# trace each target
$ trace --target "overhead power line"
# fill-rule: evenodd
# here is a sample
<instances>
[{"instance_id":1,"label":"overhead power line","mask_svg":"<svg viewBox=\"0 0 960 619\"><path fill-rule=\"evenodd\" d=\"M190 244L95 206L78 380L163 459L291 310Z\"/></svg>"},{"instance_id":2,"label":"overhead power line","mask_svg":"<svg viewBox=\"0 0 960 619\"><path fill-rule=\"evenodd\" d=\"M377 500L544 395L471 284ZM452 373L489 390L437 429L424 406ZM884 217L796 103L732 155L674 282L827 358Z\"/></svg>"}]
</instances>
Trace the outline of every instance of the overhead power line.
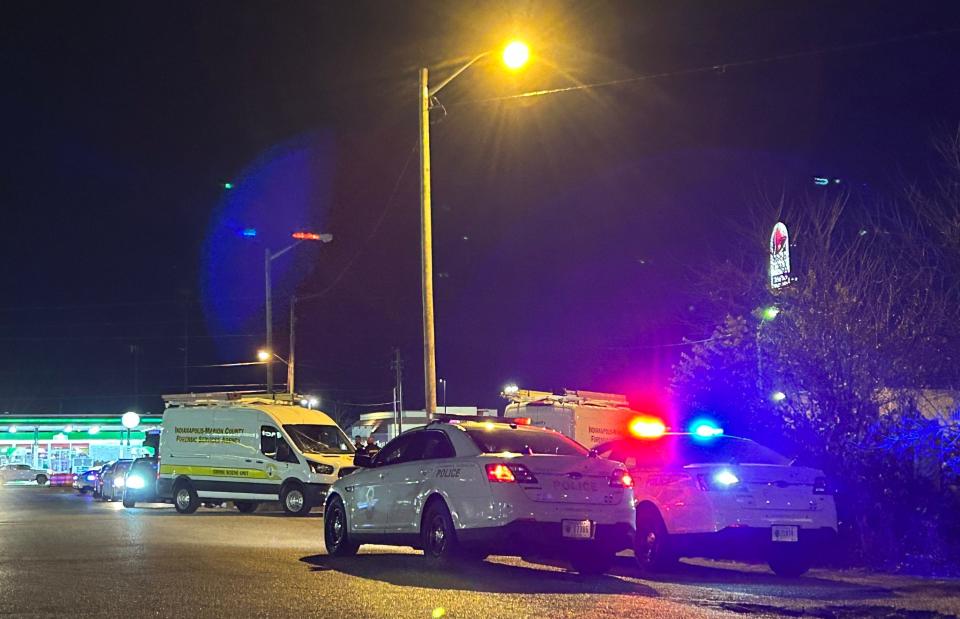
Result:
<instances>
[{"instance_id":1,"label":"overhead power line","mask_svg":"<svg viewBox=\"0 0 960 619\"><path fill-rule=\"evenodd\" d=\"M858 50L904 42L960 34L960 27L898 36L885 39L775 55L761 58L710 64L693 68L647 74L599 82L532 91L518 94L465 101L446 105L445 108L522 99L562 93L622 86L650 80L726 71L732 69L781 62L791 60Z\"/></svg>"}]
</instances>

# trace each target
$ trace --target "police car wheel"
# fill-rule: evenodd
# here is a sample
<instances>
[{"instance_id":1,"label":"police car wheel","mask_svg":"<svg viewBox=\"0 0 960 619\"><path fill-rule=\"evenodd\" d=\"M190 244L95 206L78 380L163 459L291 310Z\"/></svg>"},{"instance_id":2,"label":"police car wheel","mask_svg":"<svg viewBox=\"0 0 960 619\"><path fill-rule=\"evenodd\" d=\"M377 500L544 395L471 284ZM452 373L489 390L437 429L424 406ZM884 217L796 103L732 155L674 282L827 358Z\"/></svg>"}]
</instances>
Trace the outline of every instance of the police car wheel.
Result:
<instances>
[{"instance_id":1,"label":"police car wheel","mask_svg":"<svg viewBox=\"0 0 960 619\"><path fill-rule=\"evenodd\" d=\"M259 505L255 502L247 501L235 501L234 504L238 511L245 514L252 513L256 511Z\"/></svg>"},{"instance_id":2,"label":"police car wheel","mask_svg":"<svg viewBox=\"0 0 960 619\"><path fill-rule=\"evenodd\" d=\"M345 507L340 497L334 497L330 502L324 515L324 539L328 555L336 557L352 556L356 554L360 545L350 542L346 521Z\"/></svg>"},{"instance_id":3,"label":"police car wheel","mask_svg":"<svg viewBox=\"0 0 960 619\"><path fill-rule=\"evenodd\" d=\"M778 576L791 578L798 577L806 573L811 566L810 554L801 548L791 548L782 550L777 552L770 557L768 563L772 571Z\"/></svg>"},{"instance_id":4,"label":"police car wheel","mask_svg":"<svg viewBox=\"0 0 960 619\"><path fill-rule=\"evenodd\" d=\"M301 516L305 516L310 513L312 506L307 497L305 490L301 485L292 483L285 486L281 492L280 499L284 510L287 515Z\"/></svg>"},{"instance_id":5,"label":"police car wheel","mask_svg":"<svg viewBox=\"0 0 960 619\"><path fill-rule=\"evenodd\" d=\"M638 513L636 535L634 549L635 559L640 569L654 571L667 569L676 564L678 558L672 554L669 545L669 536L660 515L648 509Z\"/></svg>"},{"instance_id":6,"label":"police car wheel","mask_svg":"<svg viewBox=\"0 0 960 619\"><path fill-rule=\"evenodd\" d=\"M128 508L135 508L136 502L132 497L128 497L126 492L124 494L122 500L123 507Z\"/></svg>"},{"instance_id":7,"label":"police car wheel","mask_svg":"<svg viewBox=\"0 0 960 619\"><path fill-rule=\"evenodd\" d=\"M614 554L608 551L596 549L591 549L577 554L570 559L573 570L583 575L599 575L605 573L612 567L614 560Z\"/></svg>"},{"instance_id":8,"label":"police car wheel","mask_svg":"<svg viewBox=\"0 0 960 619\"><path fill-rule=\"evenodd\" d=\"M48 477L45 475L41 474L36 476L36 483L41 486L46 485L48 482Z\"/></svg>"},{"instance_id":9,"label":"police car wheel","mask_svg":"<svg viewBox=\"0 0 960 619\"><path fill-rule=\"evenodd\" d=\"M190 514L196 511L200 504L200 500L192 486L187 482L181 482L175 486L173 500L174 506L178 513L186 514Z\"/></svg>"},{"instance_id":10,"label":"police car wheel","mask_svg":"<svg viewBox=\"0 0 960 619\"><path fill-rule=\"evenodd\" d=\"M445 504L441 501L436 501L430 505L424 517L422 529L422 546L424 554L429 563L438 566L449 564L459 557L459 550L455 531L449 511Z\"/></svg>"}]
</instances>

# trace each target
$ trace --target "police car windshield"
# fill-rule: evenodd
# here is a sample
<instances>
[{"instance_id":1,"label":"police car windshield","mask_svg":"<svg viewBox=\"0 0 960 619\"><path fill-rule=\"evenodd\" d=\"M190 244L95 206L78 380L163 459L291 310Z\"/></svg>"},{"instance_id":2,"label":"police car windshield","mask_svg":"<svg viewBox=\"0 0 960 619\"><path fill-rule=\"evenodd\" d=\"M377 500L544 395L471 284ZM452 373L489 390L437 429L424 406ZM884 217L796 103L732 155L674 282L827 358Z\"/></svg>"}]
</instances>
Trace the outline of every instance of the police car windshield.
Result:
<instances>
[{"instance_id":1,"label":"police car windshield","mask_svg":"<svg viewBox=\"0 0 960 619\"><path fill-rule=\"evenodd\" d=\"M329 425L299 424L284 425L285 430L302 453L327 454L349 454L354 453L355 449L348 437L337 426Z\"/></svg>"},{"instance_id":2,"label":"police car windshield","mask_svg":"<svg viewBox=\"0 0 960 619\"><path fill-rule=\"evenodd\" d=\"M508 427L494 427L490 428L467 428L466 432L483 453L514 453L528 455L542 454L557 455L578 455L585 456L589 453L585 448L568 438L558 433L525 429L516 429Z\"/></svg>"}]
</instances>

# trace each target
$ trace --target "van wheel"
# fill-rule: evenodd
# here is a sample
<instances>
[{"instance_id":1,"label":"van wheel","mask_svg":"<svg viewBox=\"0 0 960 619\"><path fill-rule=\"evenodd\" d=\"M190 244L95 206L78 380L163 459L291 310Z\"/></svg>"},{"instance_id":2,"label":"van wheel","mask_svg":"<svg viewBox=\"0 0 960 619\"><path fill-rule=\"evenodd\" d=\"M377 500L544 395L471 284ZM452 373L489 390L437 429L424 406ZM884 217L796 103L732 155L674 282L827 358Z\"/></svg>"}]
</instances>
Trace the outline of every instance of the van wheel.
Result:
<instances>
[{"instance_id":1,"label":"van wheel","mask_svg":"<svg viewBox=\"0 0 960 619\"><path fill-rule=\"evenodd\" d=\"M235 501L234 504L238 511L245 514L252 513L256 511L259 505L255 502L245 501Z\"/></svg>"},{"instance_id":2,"label":"van wheel","mask_svg":"<svg viewBox=\"0 0 960 619\"><path fill-rule=\"evenodd\" d=\"M173 501L175 508L179 513L186 514L190 514L196 511L199 506L200 502L196 492L190 483L185 481L182 481L177 483L174 489Z\"/></svg>"},{"instance_id":3,"label":"van wheel","mask_svg":"<svg viewBox=\"0 0 960 619\"><path fill-rule=\"evenodd\" d=\"M637 525L634 552L636 561L641 570L650 571L660 571L668 569L677 563L678 558L671 550L667 530L660 515L653 509L643 509L637 513Z\"/></svg>"},{"instance_id":4,"label":"van wheel","mask_svg":"<svg viewBox=\"0 0 960 619\"><path fill-rule=\"evenodd\" d=\"M355 556L360 545L350 541L347 525L345 507L341 498L337 495L329 503L324 515L324 539L328 555L336 557Z\"/></svg>"},{"instance_id":5,"label":"van wheel","mask_svg":"<svg viewBox=\"0 0 960 619\"><path fill-rule=\"evenodd\" d=\"M449 510L441 499L430 504L424 516L421 534L421 543L425 557L430 567L444 567L453 564L459 556L459 547L455 530Z\"/></svg>"},{"instance_id":6,"label":"van wheel","mask_svg":"<svg viewBox=\"0 0 960 619\"><path fill-rule=\"evenodd\" d=\"M40 474L36 476L36 483L41 486L46 485L48 482L48 478L45 474Z\"/></svg>"},{"instance_id":7,"label":"van wheel","mask_svg":"<svg viewBox=\"0 0 960 619\"><path fill-rule=\"evenodd\" d=\"M298 516L305 516L311 512L312 506L307 497L304 487L298 483L291 483L284 486L280 494L280 500L284 510L287 515Z\"/></svg>"},{"instance_id":8,"label":"van wheel","mask_svg":"<svg viewBox=\"0 0 960 619\"><path fill-rule=\"evenodd\" d=\"M136 504L135 500L131 497L128 497L124 492L122 503L125 508L134 508Z\"/></svg>"}]
</instances>

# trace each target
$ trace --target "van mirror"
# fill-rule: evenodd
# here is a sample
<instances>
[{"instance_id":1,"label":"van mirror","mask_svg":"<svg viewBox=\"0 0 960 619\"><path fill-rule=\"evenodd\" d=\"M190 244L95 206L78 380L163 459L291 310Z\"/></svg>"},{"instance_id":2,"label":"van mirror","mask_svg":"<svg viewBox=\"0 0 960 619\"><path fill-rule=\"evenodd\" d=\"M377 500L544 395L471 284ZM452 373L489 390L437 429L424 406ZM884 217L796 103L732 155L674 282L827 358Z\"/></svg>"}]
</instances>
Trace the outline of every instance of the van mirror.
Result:
<instances>
[{"instance_id":1,"label":"van mirror","mask_svg":"<svg viewBox=\"0 0 960 619\"><path fill-rule=\"evenodd\" d=\"M365 451L357 451L354 456L353 464L358 467L369 468L373 466L373 458L375 454L371 454Z\"/></svg>"}]
</instances>

